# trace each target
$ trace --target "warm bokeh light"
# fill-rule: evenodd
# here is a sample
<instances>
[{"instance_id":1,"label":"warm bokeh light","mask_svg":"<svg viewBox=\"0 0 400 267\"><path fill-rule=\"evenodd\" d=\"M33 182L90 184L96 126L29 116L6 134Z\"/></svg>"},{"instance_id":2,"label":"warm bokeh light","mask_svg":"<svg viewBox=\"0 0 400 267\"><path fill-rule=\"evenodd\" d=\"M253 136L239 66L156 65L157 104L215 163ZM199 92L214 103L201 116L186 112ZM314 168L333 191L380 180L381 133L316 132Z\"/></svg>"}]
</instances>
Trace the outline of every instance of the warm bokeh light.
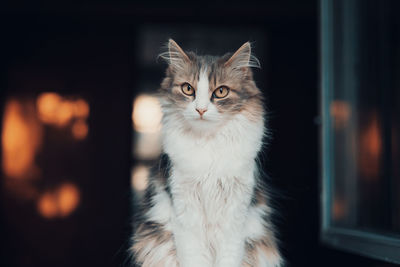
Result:
<instances>
[{"instance_id":1,"label":"warm bokeh light","mask_svg":"<svg viewBox=\"0 0 400 267\"><path fill-rule=\"evenodd\" d=\"M65 217L69 215L76 209L79 204L80 200L80 194L79 190L77 186L71 183L63 184L55 190L46 192L40 197L37 203L37 207L40 214L44 217L49 219L59 217Z\"/></svg>"},{"instance_id":2,"label":"warm bokeh light","mask_svg":"<svg viewBox=\"0 0 400 267\"><path fill-rule=\"evenodd\" d=\"M39 117L43 123L56 123L57 121L56 114L58 114L58 108L62 100L60 96L58 94L54 93L42 93L37 99L37 108Z\"/></svg>"},{"instance_id":3,"label":"warm bokeh light","mask_svg":"<svg viewBox=\"0 0 400 267\"><path fill-rule=\"evenodd\" d=\"M71 213L76 209L78 205L80 200L80 196L78 188L74 184L68 183L62 185L61 186L58 191L58 203L59 213L61 217L63 217L67 216Z\"/></svg>"},{"instance_id":4,"label":"warm bokeh light","mask_svg":"<svg viewBox=\"0 0 400 267\"><path fill-rule=\"evenodd\" d=\"M149 175L149 168L143 165L139 165L139 166L134 167L131 174L131 184L133 188L137 191L143 191L147 188Z\"/></svg>"},{"instance_id":5,"label":"warm bokeh light","mask_svg":"<svg viewBox=\"0 0 400 267\"><path fill-rule=\"evenodd\" d=\"M73 123L71 130L73 135L76 139L81 140L87 137L89 129L87 123L84 121L86 120L79 119Z\"/></svg>"},{"instance_id":6,"label":"warm bokeh light","mask_svg":"<svg viewBox=\"0 0 400 267\"><path fill-rule=\"evenodd\" d=\"M48 92L42 94L38 96L37 101L37 107L38 115L41 121L45 123L55 125L61 127L66 126L69 122L75 118L82 119L86 119L89 115L89 106L87 102L83 99L79 99L75 101L66 99L56 93Z\"/></svg>"},{"instance_id":7,"label":"warm bokeh light","mask_svg":"<svg viewBox=\"0 0 400 267\"><path fill-rule=\"evenodd\" d=\"M58 209L57 205L58 205L56 196L52 193L44 193L40 198L37 205L38 210L41 215L46 218L52 218L56 217L58 213Z\"/></svg>"},{"instance_id":8,"label":"warm bokeh light","mask_svg":"<svg viewBox=\"0 0 400 267\"><path fill-rule=\"evenodd\" d=\"M75 117L85 119L89 116L89 111L90 111L88 103L85 100L81 99L77 99L73 104L73 109Z\"/></svg>"},{"instance_id":9,"label":"warm bokeh light","mask_svg":"<svg viewBox=\"0 0 400 267\"><path fill-rule=\"evenodd\" d=\"M2 134L2 168L7 177L22 178L28 178L32 177L37 173L38 169L34 164L35 156L41 144L42 138L42 130L40 124L35 117L34 108L33 104L28 102L23 104L20 102L15 100L11 100L6 103L3 117Z\"/></svg>"},{"instance_id":10,"label":"warm bokeh light","mask_svg":"<svg viewBox=\"0 0 400 267\"><path fill-rule=\"evenodd\" d=\"M348 207L347 203L344 199L337 197L336 196L333 203L332 212L332 216L334 220L339 221L345 218L346 218L348 211L347 213Z\"/></svg>"},{"instance_id":11,"label":"warm bokeh light","mask_svg":"<svg viewBox=\"0 0 400 267\"><path fill-rule=\"evenodd\" d=\"M54 119L56 120L53 122L59 126L64 126L70 122L70 121L73 117L73 106L70 102L66 101L64 101L59 104L56 114L55 112L54 115Z\"/></svg>"},{"instance_id":12,"label":"warm bokeh light","mask_svg":"<svg viewBox=\"0 0 400 267\"><path fill-rule=\"evenodd\" d=\"M16 196L21 200L26 200L35 201L39 213L46 218L63 217L67 216L77 208L80 200L80 193L76 185L69 183L63 184L55 190L42 192L38 186L38 179L30 179L33 178L40 178L42 171L35 165L35 160L41 148L43 140L43 123L47 123L59 126L72 122L71 132L76 139L82 139L86 137L88 133L88 127L86 121L89 111L89 107L86 101L79 99L75 101L67 100L54 93L44 93L38 97L36 103L32 100L17 100L11 99L6 101L2 120L2 167L4 175L4 186L8 192Z\"/></svg>"},{"instance_id":13,"label":"warm bokeh light","mask_svg":"<svg viewBox=\"0 0 400 267\"><path fill-rule=\"evenodd\" d=\"M345 101L336 100L331 103L330 110L331 117L332 117L335 129L342 129L348 124L351 114L351 109L349 104Z\"/></svg>"},{"instance_id":14,"label":"warm bokeh light","mask_svg":"<svg viewBox=\"0 0 400 267\"><path fill-rule=\"evenodd\" d=\"M137 133L135 137L134 155L139 159L146 160L153 160L157 158L158 158L161 153L161 134L160 132L157 132L153 133Z\"/></svg>"},{"instance_id":15,"label":"warm bokeh light","mask_svg":"<svg viewBox=\"0 0 400 267\"><path fill-rule=\"evenodd\" d=\"M139 132L146 133L152 133L156 132L160 130L160 126L162 114L159 102L157 98L153 96L149 95L140 95L135 99L133 107L132 118L135 130Z\"/></svg>"},{"instance_id":16,"label":"warm bokeh light","mask_svg":"<svg viewBox=\"0 0 400 267\"><path fill-rule=\"evenodd\" d=\"M359 155L360 171L364 179L370 180L374 180L379 179L380 158L382 151L382 143L381 128L376 111L370 117L368 125L361 131L360 136L360 142Z\"/></svg>"}]
</instances>

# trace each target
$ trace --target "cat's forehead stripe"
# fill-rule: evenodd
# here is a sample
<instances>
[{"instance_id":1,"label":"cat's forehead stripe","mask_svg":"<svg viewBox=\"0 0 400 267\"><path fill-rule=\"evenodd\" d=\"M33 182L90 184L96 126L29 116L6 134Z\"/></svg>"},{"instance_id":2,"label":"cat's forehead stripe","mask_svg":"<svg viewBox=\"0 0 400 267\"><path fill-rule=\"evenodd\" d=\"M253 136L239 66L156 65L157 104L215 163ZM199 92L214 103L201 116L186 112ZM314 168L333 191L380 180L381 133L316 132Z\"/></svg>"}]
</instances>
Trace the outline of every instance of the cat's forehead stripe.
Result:
<instances>
[{"instance_id":1,"label":"cat's forehead stripe","mask_svg":"<svg viewBox=\"0 0 400 267\"><path fill-rule=\"evenodd\" d=\"M198 90L207 89L208 92L209 82L207 72L208 70L206 66L203 66L201 70L200 68L199 74L198 85Z\"/></svg>"},{"instance_id":2,"label":"cat's forehead stripe","mask_svg":"<svg viewBox=\"0 0 400 267\"><path fill-rule=\"evenodd\" d=\"M199 108L207 108L207 107L209 100L209 93L208 95L209 88L209 84L206 66L203 66L199 73L199 77L198 86L196 94L196 107Z\"/></svg>"}]
</instances>

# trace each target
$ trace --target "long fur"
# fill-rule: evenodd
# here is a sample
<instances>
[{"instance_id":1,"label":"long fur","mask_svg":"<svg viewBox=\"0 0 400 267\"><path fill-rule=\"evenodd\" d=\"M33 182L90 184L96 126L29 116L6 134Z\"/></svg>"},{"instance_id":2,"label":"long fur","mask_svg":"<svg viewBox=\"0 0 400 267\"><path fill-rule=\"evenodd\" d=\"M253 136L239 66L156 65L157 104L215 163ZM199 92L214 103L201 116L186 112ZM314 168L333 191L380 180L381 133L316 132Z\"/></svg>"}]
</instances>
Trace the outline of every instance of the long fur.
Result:
<instances>
[{"instance_id":1,"label":"long fur","mask_svg":"<svg viewBox=\"0 0 400 267\"><path fill-rule=\"evenodd\" d=\"M137 217L135 231L132 240L131 252L137 266L202 267L210 266L221 267L277 267L284 265L278 249L274 226L271 221L272 210L267 190L262 185L256 160L262 147L266 131L264 123L265 114L262 103L262 96L253 79L250 67L259 67L259 63L251 53L250 43L246 43L232 55L226 55L222 57L198 56L193 53L186 53L171 39L168 45L168 51L161 56L169 63L166 76L161 85L160 93L163 112L162 144L164 153L161 158L159 166L154 169L146 195L142 205L141 216ZM229 88L229 94L221 99L215 98L215 91L222 86ZM184 95L180 86L187 82L196 90L193 95ZM207 112L200 114L199 109Z\"/></svg>"}]
</instances>

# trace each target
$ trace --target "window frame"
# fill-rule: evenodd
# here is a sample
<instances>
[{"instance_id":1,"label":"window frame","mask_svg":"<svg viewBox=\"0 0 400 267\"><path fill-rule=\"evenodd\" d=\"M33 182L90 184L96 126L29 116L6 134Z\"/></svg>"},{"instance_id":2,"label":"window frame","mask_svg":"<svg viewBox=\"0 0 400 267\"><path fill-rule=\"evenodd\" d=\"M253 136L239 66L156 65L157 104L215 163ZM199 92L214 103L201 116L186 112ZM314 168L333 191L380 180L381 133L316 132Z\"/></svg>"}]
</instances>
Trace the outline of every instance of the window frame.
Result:
<instances>
[{"instance_id":1,"label":"window frame","mask_svg":"<svg viewBox=\"0 0 400 267\"><path fill-rule=\"evenodd\" d=\"M331 168L332 162L331 154L332 148L330 127L331 123L330 110L330 103L333 99L334 85L334 48L333 43L334 21L333 4L334 0L320 0L320 51L321 83L320 100L321 105L320 109L322 121L320 132L321 136L321 159L320 206L320 241L324 244L337 249L372 258L394 263L400 263L400 239L386 235L350 228L334 226L331 222L331 207L333 177ZM357 7L357 0L346 0L346 9L343 18L343 24L347 23L351 30L351 20L355 18L351 16ZM354 49L351 46L346 49Z\"/></svg>"}]
</instances>

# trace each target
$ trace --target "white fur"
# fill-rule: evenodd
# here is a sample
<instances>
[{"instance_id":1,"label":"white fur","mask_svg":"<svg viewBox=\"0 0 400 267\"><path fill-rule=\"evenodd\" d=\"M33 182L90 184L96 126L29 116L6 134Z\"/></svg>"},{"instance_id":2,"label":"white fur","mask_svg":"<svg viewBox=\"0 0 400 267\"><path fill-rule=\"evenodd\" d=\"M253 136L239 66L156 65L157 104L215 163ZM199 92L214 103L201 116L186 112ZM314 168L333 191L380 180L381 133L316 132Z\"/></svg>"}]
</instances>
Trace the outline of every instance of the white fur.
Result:
<instances>
[{"instance_id":1,"label":"white fur","mask_svg":"<svg viewBox=\"0 0 400 267\"><path fill-rule=\"evenodd\" d=\"M265 235L265 229L263 223L263 219L262 219L265 214L268 213L266 206L262 205L262 206L251 207L249 210L247 215L248 217L245 227L245 229L246 237L250 239L256 240L260 238Z\"/></svg>"},{"instance_id":2,"label":"white fur","mask_svg":"<svg viewBox=\"0 0 400 267\"><path fill-rule=\"evenodd\" d=\"M210 103L209 98L209 83L207 75L207 69L203 69L200 73L199 78L197 85L196 97L194 101L195 103L195 107L198 109L203 109L207 110Z\"/></svg>"},{"instance_id":3,"label":"white fur","mask_svg":"<svg viewBox=\"0 0 400 267\"><path fill-rule=\"evenodd\" d=\"M163 135L164 150L168 153L174 166L171 181L174 214L172 223L177 249L178 257L182 266L231 266L229 267L240 266L243 257L245 236L244 228L247 210L251 197L254 184L255 158L261 145L261 141L263 134L263 122L251 123L243 115L238 115L212 135L194 138L191 134L186 134L177 129L170 120L165 126L167 134ZM225 201L229 201L228 206Z\"/></svg>"},{"instance_id":4,"label":"white fur","mask_svg":"<svg viewBox=\"0 0 400 267\"><path fill-rule=\"evenodd\" d=\"M244 255L244 242L247 237L261 237L263 233L262 225L257 224L262 216L262 210L248 211L255 182L254 172L256 171L255 158L261 147L264 130L263 120L256 122L249 121L245 116L239 114L227 121L223 117L209 101L205 93L208 88L208 81L206 75L201 75L198 90L199 103L195 101L184 111L184 119L178 117L164 118L163 124L163 144L164 150L170 157L173 167L170 182L173 198L173 203L168 202L167 196L160 196L155 199L156 205L149 211L148 215L151 219L164 224L169 219L166 227L172 230L174 236L178 259L181 267L211 266L222 267L231 267L240 266ZM195 108L205 104L208 110L205 114L204 120L199 120L199 114L195 115ZM181 125L185 123L194 126L189 132ZM248 225L255 227L250 229Z\"/></svg>"},{"instance_id":5,"label":"white fur","mask_svg":"<svg viewBox=\"0 0 400 267\"><path fill-rule=\"evenodd\" d=\"M151 204L153 204L152 208L147 211L146 217L153 221L157 222L163 225L165 225L166 229L167 230L171 231L171 224L170 224L172 212L172 204L169 197L165 191L161 190L161 186L160 185L156 186L156 193L152 199L153 203Z\"/></svg>"}]
</instances>

